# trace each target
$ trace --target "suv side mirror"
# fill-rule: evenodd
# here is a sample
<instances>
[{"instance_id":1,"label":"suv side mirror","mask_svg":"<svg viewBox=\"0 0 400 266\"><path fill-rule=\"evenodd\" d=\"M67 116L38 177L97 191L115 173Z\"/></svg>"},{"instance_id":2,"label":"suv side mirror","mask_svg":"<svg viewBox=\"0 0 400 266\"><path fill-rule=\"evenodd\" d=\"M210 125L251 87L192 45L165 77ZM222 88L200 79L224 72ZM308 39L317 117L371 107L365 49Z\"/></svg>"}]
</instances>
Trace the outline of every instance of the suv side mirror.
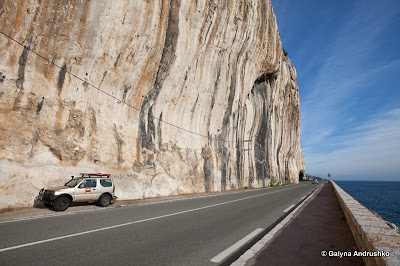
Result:
<instances>
[{"instance_id":1,"label":"suv side mirror","mask_svg":"<svg viewBox=\"0 0 400 266\"><path fill-rule=\"evenodd\" d=\"M79 185L78 188L84 188L84 184L83 183Z\"/></svg>"}]
</instances>

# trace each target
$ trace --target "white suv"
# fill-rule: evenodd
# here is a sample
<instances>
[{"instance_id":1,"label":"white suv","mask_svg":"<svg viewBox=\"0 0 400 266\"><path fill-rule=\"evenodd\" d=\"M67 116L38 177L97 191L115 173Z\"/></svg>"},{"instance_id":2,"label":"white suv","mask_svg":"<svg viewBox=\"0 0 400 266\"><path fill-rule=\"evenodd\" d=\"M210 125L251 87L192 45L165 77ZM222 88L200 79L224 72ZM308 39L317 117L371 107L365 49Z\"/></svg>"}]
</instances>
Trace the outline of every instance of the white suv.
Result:
<instances>
[{"instance_id":1,"label":"white suv","mask_svg":"<svg viewBox=\"0 0 400 266\"><path fill-rule=\"evenodd\" d=\"M109 174L100 174L102 173L93 174L81 173L79 177L74 177L63 186L60 187L42 188L39 193L37 199L43 201L47 207L52 207L56 211L64 211L70 206L72 202L93 202L97 201L101 207L105 207L112 203L117 198L114 193L115 191L115 186Z\"/></svg>"}]
</instances>

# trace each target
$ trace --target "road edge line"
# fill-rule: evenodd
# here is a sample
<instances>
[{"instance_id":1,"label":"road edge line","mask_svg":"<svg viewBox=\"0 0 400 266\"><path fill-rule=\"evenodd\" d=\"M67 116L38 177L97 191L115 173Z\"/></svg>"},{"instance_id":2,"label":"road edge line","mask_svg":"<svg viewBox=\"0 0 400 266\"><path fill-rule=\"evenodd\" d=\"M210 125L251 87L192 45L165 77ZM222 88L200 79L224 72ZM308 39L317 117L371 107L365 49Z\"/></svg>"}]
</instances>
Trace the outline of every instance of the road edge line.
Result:
<instances>
[{"instance_id":1,"label":"road edge line","mask_svg":"<svg viewBox=\"0 0 400 266\"><path fill-rule=\"evenodd\" d=\"M266 229L248 244L245 250L240 250L238 251L230 257L229 257L222 263L219 265L226 265L243 266L259 252L263 248L267 245L280 230L287 224L288 224L297 213L316 193L320 191L323 186L316 188L307 195L304 199L299 201L292 209L290 212L286 213L282 216L273 224Z\"/></svg>"},{"instance_id":2,"label":"road edge line","mask_svg":"<svg viewBox=\"0 0 400 266\"><path fill-rule=\"evenodd\" d=\"M295 208L295 204L293 204L291 205L282 212L286 213L289 212L294 206Z\"/></svg>"},{"instance_id":3,"label":"road edge line","mask_svg":"<svg viewBox=\"0 0 400 266\"><path fill-rule=\"evenodd\" d=\"M262 228L258 228L252 232L241 239L214 257L210 260L212 262L219 263L225 259L241 247L251 239L257 235L265 229Z\"/></svg>"}]
</instances>

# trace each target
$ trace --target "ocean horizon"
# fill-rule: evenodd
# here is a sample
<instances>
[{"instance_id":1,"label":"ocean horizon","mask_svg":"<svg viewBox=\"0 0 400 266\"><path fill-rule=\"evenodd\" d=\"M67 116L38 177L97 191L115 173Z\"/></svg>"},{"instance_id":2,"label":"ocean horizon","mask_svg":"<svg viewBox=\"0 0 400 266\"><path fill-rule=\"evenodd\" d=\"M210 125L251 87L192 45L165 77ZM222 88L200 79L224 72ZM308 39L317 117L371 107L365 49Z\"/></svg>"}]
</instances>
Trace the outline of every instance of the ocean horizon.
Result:
<instances>
[{"instance_id":1,"label":"ocean horizon","mask_svg":"<svg viewBox=\"0 0 400 266\"><path fill-rule=\"evenodd\" d=\"M379 214L383 219L392 223L400 228L400 181L353 181L335 180L336 184L340 186L345 191L354 198L361 202L365 207Z\"/></svg>"}]
</instances>

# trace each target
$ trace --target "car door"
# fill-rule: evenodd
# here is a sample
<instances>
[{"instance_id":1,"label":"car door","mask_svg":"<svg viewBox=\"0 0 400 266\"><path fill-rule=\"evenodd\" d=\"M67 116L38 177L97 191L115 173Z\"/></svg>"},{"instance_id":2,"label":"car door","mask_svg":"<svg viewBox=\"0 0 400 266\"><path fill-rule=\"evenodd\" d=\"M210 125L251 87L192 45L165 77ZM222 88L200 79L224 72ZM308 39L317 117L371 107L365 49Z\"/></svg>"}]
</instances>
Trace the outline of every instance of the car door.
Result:
<instances>
[{"instance_id":1,"label":"car door","mask_svg":"<svg viewBox=\"0 0 400 266\"><path fill-rule=\"evenodd\" d=\"M84 179L81 183L77 188L75 196L75 201L79 202L80 201L94 201L98 199L97 186L97 180L95 179Z\"/></svg>"}]
</instances>

